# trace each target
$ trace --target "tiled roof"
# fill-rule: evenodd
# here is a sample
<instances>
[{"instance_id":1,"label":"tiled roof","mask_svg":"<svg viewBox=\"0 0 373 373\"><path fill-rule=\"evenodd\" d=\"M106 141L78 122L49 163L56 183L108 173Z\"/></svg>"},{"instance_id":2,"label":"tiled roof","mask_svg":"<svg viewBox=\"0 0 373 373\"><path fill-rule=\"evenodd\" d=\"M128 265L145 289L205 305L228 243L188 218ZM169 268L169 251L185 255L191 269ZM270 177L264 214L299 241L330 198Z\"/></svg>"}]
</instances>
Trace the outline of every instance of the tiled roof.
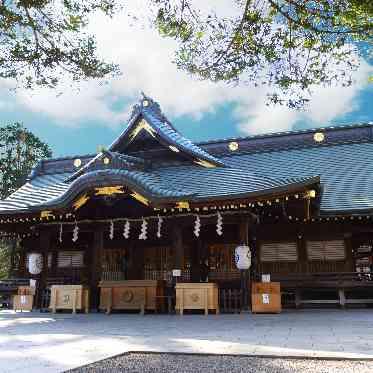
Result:
<instances>
[{"instance_id":1,"label":"tiled roof","mask_svg":"<svg viewBox=\"0 0 373 373\"><path fill-rule=\"evenodd\" d=\"M91 171L68 183L62 182L67 179L71 179L72 174L60 174L36 177L5 200L0 203L0 212L23 212L66 207L70 205L77 196L88 188L115 185L124 185L140 193L155 203L185 200L192 201L203 201L211 199L226 199L250 196L267 195L272 192L278 192L290 190L301 186L314 184L318 182L318 177L283 179L276 179L268 177L261 177L255 174L240 169L226 168L204 169L197 166L185 166L183 167L172 167L150 171L138 171L116 170L112 169Z\"/></svg>"},{"instance_id":2,"label":"tiled roof","mask_svg":"<svg viewBox=\"0 0 373 373\"><path fill-rule=\"evenodd\" d=\"M156 172L160 179L166 180L169 187L180 187L195 194L193 200L224 199L265 195L269 193L284 190L289 190L293 188L298 188L302 185L309 185L318 183L319 180L317 175L312 175L302 178L295 177L291 178L284 178L280 176L275 178L268 175L263 176L258 172L253 172L250 167L243 168L238 164L233 167L203 169L189 166L171 167L158 169Z\"/></svg>"},{"instance_id":3,"label":"tiled roof","mask_svg":"<svg viewBox=\"0 0 373 373\"><path fill-rule=\"evenodd\" d=\"M66 182L70 182L87 173L95 170L106 169L123 169L130 170L135 169L140 170L144 170L146 166L146 163L143 159L114 152L107 151L103 151L94 157L89 161L82 167L72 175L69 176L66 180ZM109 158L109 163L105 165L102 160L106 158Z\"/></svg>"},{"instance_id":4,"label":"tiled roof","mask_svg":"<svg viewBox=\"0 0 373 373\"><path fill-rule=\"evenodd\" d=\"M198 146L185 143L185 148L193 149L194 154L207 154L225 167L205 168L194 164L179 162L173 166L154 162L149 166L147 162L136 156L117 153L117 145L122 144L126 137L126 132L111 146L109 151L96 157L90 156L81 157L84 165L77 173L73 166L73 158L43 161L35 170L30 180L21 188L5 200L0 202L0 210L2 214L57 208L69 205L83 191L97 186L114 185L125 185L155 202L185 200L198 201L240 198L257 198L274 192L279 193L291 191L320 183L322 191L320 205L320 214L359 213L370 213L373 209L373 125L364 124L355 126L269 135L236 139L239 144L238 151L230 151L228 145L235 139L202 143ZM136 109L162 134L181 146L184 140L158 110L144 106ZM319 143L315 142L313 136L315 131L322 131L325 135L325 140ZM101 159L106 153L112 160L109 165L104 165Z\"/></svg>"},{"instance_id":5,"label":"tiled roof","mask_svg":"<svg viewBox=\"0 0 373 373\"><path fill-rule=\"evenodd\" d=\"M20 211L21 212L26 211L30 208L37 205L46 203L64 194L70 186L63 181L72 174L70 173L59 173L61 174L37 176L29 181L5 200L0 201L0 212L4 213Z\"/></svg>"},{"instance_id":6,"label":"tiled roof","mask_svg":"<svg viewBox=\"0 0 373 373\"><path fill-rule=\"evenodd\" d=\"M306 177L314 175L320 175L320 180L323 190L320 208L322 212L329 213L343 211L362 211L373 210L373 142L358 143L285 150L233 156L223 158L227 165L233 167L239 167L276 178Z\"/></svg>"}]
</instances>

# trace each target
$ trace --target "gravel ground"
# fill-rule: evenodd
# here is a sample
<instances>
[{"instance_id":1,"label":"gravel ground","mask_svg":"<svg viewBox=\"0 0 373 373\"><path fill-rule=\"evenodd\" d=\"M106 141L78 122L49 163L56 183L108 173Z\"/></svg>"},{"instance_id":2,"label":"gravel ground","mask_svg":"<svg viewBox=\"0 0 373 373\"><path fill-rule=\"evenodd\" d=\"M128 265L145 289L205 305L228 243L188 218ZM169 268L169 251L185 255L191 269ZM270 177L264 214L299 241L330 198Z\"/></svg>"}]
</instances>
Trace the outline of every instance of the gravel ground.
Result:
<instances>
[{"instance_id":1,"label":"gravel ground","mask_svg":"<svg viewBox=\"0 0 373 373\"><path fill-rule=\"evenodd\" d=\"M307 360L295 359L266 358L256 357L196 355L168 354L155 354L131 353L108 359L80 368L68 371L72 373L84 373L93 372L97 373L106 372L137 372L141 373L160 372L194 373L203 372L224 372L235 373L239 372L256 373L334 373L373 373L373 361L364 362L356 361Z\"/></svg>"}]
</instances>

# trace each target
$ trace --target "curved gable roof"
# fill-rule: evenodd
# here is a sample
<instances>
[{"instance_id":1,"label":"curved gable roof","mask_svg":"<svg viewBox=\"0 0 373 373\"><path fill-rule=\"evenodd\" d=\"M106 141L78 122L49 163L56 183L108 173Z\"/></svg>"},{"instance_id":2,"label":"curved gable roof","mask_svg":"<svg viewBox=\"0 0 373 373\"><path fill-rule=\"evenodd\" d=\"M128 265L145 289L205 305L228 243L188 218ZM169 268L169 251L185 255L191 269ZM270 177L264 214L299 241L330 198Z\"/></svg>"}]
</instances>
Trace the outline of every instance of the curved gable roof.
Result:
<instances>
[{"instance_id":1,"label":"curved gable roof","mask_svg":"<svg viewBox=\"0 0 373 373\"><path fill-rule=\"evenodd\" d=\"M109 150L124 152L128 145L134 141L137 134L144 130L148 132L150 136L156 139L163 145L167 147L171 150L192 160L196 163L206 167L224 166L223 162L198 146L188 139L182 136L173 126L161 111L159 104L148 97L144 96L142 101L134 107L126 128L118 138L110 145Z\"/></svg>"}]
</instances>

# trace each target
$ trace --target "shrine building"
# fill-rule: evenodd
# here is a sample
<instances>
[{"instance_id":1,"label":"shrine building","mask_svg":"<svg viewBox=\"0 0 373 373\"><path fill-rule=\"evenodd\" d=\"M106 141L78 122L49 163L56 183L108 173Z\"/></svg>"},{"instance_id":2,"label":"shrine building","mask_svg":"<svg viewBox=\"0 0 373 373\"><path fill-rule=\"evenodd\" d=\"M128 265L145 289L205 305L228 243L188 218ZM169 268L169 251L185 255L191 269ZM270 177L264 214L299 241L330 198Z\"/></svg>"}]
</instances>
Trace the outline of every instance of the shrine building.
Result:
<instances>
[{"instance_id":1,"label":"shrine building","mask_svg":"<svg viewBox=\"0 0 373 373\"><path fill-rule=\"evenodd\" d=\"M151 294L126 290L121 299L126 305L140 297L140 302L152 304L149 309L156 310L167 302L175 284L215 284L219 312L234 312L242 306L241 277L235 263L235 248L240 245L249 246L251 253L251 266L247 284L261 281L263 275L270 275L270 281L280 283L282 307L333 304L344 307L352 303L364 305L373 302L372 260L373 232L373 134L373 124L331 127L194 143L178 132L162 111L158 103L145 96L133 107L131 116L122 133L104 150L97 154L42 160L33 170L24 185L0 203L0 231L3 236L18 239L12 250L12 278L17 279L36 279L38 284L36 307L45 307L52 285L81 285L90 291L89 309L107 308L107 301L115 310L115 290L102 299L104 292L120 284L134 289L142 284L154 287ZM29 255L37 253L41 259L39 275L30 273Z\"/></svg>"}]
</instances>

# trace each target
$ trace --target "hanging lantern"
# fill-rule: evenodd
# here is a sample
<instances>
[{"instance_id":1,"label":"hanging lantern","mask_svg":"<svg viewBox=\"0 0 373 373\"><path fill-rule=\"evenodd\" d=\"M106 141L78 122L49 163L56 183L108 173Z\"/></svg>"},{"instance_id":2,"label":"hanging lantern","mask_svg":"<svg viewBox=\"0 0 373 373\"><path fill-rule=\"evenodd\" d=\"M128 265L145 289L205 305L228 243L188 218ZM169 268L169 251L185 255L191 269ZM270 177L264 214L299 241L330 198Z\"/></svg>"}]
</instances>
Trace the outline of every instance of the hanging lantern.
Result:
<instances>
[{"instance_id":1,"label":"hanging lantern","mask_svg":"<svg viewBox=\"0 0 373 373\"><path fill-rule=\"evenodd\" d=\"M235 261L236 265L239 270L246 270L250 268L251 266L251 252L249 246L243 245L241 246L236 247L235 252Z\"/></svg>"},{"instance_id":2,"label":"hanging lantern","mask_svg":"<svg viewBox=\"0 0 373 373\"><path fill-rule=\"evenodd\" d=\"M43 258L42 254L38 253L32 253L29 255L28 264L29 272L34 275L37 275L41 273L43 268Z\"/></svg>"}]
</instances>

